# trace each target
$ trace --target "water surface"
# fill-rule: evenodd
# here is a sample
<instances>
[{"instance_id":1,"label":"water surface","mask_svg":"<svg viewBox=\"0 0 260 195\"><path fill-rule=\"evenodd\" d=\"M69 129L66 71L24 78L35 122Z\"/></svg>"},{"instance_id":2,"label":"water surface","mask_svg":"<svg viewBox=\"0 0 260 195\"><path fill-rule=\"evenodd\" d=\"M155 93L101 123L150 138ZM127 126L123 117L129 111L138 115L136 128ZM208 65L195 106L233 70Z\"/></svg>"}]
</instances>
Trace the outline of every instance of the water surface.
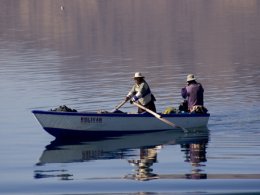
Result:
<instances>
[{"instance_id":1,"label":"water surface","mask_svg":"<svg viewBox=\"0 0 260 195\"><path fill-rule=\"evenodd\" d=\"M97 0L62 0L58 1L2 0L0 8L0 82L2 111L0 115L1 130L0 193L7 194L93 194L103 193L162 194L177 193L181 194L220 193L259 193L260 128L259 105L260 89L258 84L260 80L260 52L260 6L258 0L215 0L211 1L201 0L196 1L180 0L111 0L107 1ZM183 132L119 137L111 139L89 140L84 143L58 143L42 129L33 116L30 110L37 109L47 110L64 104L80 111L112 110L127 94L133 84L132 75L138 71L143 73L157 99L156 105L159 112L170 106L177 107L182 100L179 89L185 85L186 74L194 73L205 89L205 105L212 114L206 131L197 131L187 135ZM121 109L130 112L137 111L132 105L127 104ZM147 161L143 169L137 166L143 160Z\"/></svg>"}]
</instances>

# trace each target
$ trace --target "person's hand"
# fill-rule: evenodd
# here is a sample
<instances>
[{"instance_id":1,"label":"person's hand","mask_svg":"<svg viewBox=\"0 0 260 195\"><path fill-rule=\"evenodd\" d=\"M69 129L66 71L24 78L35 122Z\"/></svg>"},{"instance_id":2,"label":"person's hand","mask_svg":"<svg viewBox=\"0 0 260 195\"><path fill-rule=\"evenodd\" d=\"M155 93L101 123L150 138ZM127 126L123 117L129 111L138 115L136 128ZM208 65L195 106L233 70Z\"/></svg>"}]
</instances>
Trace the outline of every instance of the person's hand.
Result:
<instances>
[{"instance_id":1,"label":"person's hand","mask_svg":"<svg viewBox=\"0 0 260 195\"><path fill-rule=\"evenodd\" d=\"M138 99L138 97L137 96L133 96L131 100L130 101L131 105L134 101L135 103Z\"/></svg>"},{"instance_id":2,"label":"person's hand","mask_svg":"<svg viewBox=\"0 0 260 195\"><path fill-rule=\"evenodd\" d=\"M125 100L126 102L131 99L130 98L129 96L128 96L126 96Z\"/></svg>"}]
</instances>

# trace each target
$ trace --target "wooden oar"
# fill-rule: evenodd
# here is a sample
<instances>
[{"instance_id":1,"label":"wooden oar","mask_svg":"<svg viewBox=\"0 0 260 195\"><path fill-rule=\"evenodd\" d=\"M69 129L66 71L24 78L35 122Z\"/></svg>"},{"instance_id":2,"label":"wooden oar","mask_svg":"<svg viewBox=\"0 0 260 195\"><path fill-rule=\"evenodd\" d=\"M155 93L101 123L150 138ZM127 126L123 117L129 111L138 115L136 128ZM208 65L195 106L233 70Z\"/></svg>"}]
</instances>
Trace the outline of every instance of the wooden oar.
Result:
<instances>
[{"instance_id":1,"label":"wooden oar","mask_svg":"<svg viewBox=\"0 0 260 195\"><path fill-rule=\"evenodd\" d=\"M123 101L115 107L115 109L111 112L114 112L123 106L127 101L125 100Z\"/></svg>"},{"instance_id":2,"label":"wooden oar","mask_svg":"<svg viewBox=\"0 0 260 195\"><path fill-rule=\"evenodd\" d=\"M188 130L182 127L178 126L175 124L164 118L160 115L157 113L156 113L149 109L144 107L144 106L141 105L135 102L133 102L133 104L149 113L156 117L156 118L169 125L175 128L180 128L185 131L189 131Z\"/></svg>"}]
</instances>

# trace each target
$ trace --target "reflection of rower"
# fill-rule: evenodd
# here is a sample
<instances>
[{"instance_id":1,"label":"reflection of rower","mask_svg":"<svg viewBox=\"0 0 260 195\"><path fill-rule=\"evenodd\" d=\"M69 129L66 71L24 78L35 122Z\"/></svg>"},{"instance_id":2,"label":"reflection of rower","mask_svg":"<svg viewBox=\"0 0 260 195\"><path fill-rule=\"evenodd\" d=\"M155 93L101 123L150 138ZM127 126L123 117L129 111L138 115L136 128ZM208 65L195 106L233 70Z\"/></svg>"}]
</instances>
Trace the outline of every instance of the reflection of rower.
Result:
<instances>
[{"instance_id":1,"label":"reflection of rower","mask_svg":"<svg viewBox=\"0 0 260 195\"><path fill-rule=\"evenodd\" d=\"M154 148L140 149L140 159L136 160L128 160L128 162L136 167L134 175L131 175L132 179L134 179L144 181L158 178L157 174L152 173L153 169L151 168L152 164L157 162L157 153L159 148L160 150L161 146L157 146Z\"/></svg>"},{"instance_id":2,"label":"reflection of rower","mask_svg":"<svg viewBox=\"0 0 260 195\"><path fill-rule=\"evenodd\" d=\"M207 174L203 173L200 173L204 170L202 170L198 167L206 166L202 164L202 163L207 161L206 156L206 147L207 143L201 142L203 143L199 143L185 144L181 146L184 148L185 148L185 152L186 162L190 162L193 168L192 173L190 174L186 174L186 178L191 179L205 179L207 178Z\"/></svg>"}]
</instances>

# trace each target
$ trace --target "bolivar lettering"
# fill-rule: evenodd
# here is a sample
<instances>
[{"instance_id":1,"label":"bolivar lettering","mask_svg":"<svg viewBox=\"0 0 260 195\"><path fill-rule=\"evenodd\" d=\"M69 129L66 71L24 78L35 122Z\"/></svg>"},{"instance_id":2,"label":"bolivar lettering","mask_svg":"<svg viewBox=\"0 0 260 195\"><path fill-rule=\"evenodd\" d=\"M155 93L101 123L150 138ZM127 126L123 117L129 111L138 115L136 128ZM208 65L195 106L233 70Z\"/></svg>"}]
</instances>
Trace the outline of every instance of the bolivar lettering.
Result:
<instances>
[{"instance_id":1,"label":"bolivar lettering","mask_svg":"<svg viewBox=\"0 0 260 195\"><path fill-rule=\"evenodd\" d=\"M102 118L100 117L81 117L81 123L102 123Z\"/></svg>"}]
</instances>

